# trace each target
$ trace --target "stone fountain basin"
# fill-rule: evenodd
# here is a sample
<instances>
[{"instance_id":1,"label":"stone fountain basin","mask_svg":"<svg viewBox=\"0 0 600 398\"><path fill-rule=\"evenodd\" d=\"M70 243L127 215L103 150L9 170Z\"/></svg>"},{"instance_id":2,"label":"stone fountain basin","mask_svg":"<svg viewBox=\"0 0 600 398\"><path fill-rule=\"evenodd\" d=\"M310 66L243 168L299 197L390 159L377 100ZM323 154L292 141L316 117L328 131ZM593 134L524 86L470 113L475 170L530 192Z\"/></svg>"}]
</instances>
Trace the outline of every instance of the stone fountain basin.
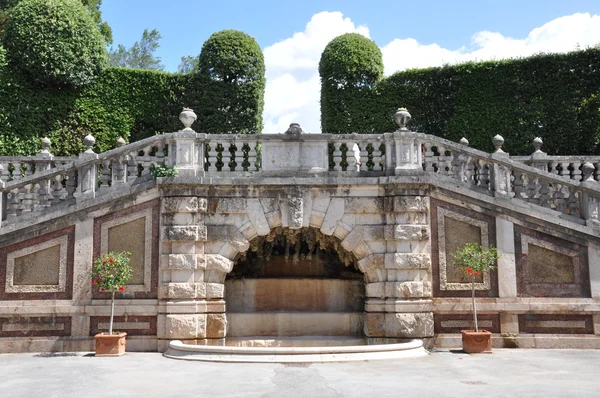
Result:
<instances>
[{"instance_id":1,"label":"stone fountain basin","mask_svg":"<svg viewBox=\"0 0 600 398\"><path fill-rule=\"evenodd\" d=\"M428 353L423 346L423 341L419 339L409 340L391 339L395 342L385 342L380 339L381 343L377 344L377 340L357 338L353 336L343 337L332 337L300 336L292 338L274 338L256 337L229 339L225 339L224 345L217 346L213 345L187 344L178 340L170 341L168 350L162 355L169 358L177 359L216 362L288 363L361 361L366 360L427 357Z\"/></svg>"}]
</instances>

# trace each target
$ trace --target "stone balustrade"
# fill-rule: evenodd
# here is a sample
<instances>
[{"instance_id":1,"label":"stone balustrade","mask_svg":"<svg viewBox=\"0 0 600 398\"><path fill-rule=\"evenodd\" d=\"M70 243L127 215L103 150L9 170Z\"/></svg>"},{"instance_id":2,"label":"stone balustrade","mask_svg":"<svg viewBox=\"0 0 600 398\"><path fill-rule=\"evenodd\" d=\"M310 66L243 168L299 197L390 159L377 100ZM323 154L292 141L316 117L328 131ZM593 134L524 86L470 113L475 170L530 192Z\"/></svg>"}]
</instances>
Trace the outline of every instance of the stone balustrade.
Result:
<instances>
[{"instance_id":1,"label":"stone balustrade","mask_svg":"<svg viewBox=\"0 0 600 398\"><path fill-rule=\"evenodd\" d=\"M93 151L95 140L91 135L84 138L84 145L88 148L76 158L54 157L50 152L50 140L43 139L41 153L31 157L0 157L0 185L5 203L3 215L4 224L28 214L65 203L71 203L101 196L117 190L151 180L150 171L153 164L177 168L179 177L190 178L226 174L239 177L262 174L284 178L307 172L312 175L383 176L420 175L457 181L468 188L491 196L520 200L584 220L588 224L599 225L600 185L598 181L600 157L552 157L541 151L542 139L534 140L535 151L530 157L511 157L501 149L504 141L498 134L493 140L497 150L491 154L470 148L466 138L457 143L434 136L409 131L404 122L396 132L381 134L305 134L296 123L284 134L236 135L216 135L197 133L189 128L178 132L155 136L130 144L120 138L115 149L99 154Z\"/></svg>"}]
</instances>

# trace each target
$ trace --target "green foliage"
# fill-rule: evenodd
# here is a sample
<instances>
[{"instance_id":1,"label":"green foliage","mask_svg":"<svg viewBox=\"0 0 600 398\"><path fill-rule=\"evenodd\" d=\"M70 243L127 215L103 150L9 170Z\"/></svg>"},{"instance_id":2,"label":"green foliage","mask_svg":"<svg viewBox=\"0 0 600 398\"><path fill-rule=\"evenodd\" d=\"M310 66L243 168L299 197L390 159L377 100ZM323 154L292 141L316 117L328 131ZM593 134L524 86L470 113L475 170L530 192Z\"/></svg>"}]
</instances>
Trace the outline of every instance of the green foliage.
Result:
<instances>
[{"instance_id":1,"label":"green foliage","mask_svg":"<svg viewBox=\"0 0 600 398\"><path fill-rule=\"evenodd\" d=\"M130 264L131 252L108 252L102 254L100 257L94 260L92 270L92 279L93 285L101 291L124 291L126 282L132 278L133 270Z\"/></svg>"},{"instance_id":2,"label":"green foliage","mask_svg":"<svg viewBox=\"0 0 600 398\"><path fill-rule=\"evenodd\" d=\"M496 260L500 257L497 249L491 246L484 250L479 243L468 243L463 246L455 250L451 255L454 265L466 272L469 275L474 277L480 273L491 270L496 268Z\"/></svg>"},{"instance_id":3,"label":"green foliage","mask_svg":"<svg viewBox=\"0 0 600 398\"><path fill-rule=\"evenodd\" d=\"M99 30L104 38L106 44L111 44L113 40L112 37L112 30L108 24L102 20L101 11L102 0L80 0L84 6L89 12L92 19L97 25Z\"/></svg>"},{"instance_id":4,"label":"green foliage","mask_svg":"<svg viewBox=\"0 0 600 398\"><path fill-rule=\"evenodd\" d=\"M7 61L15 73L23 72L28 79L46 87L80 87L92 82L102 70L106 62L106 54L103 37L91 17L79 0L22 0L12 10L5 29L4 44L7 51Z\"/></svg>"},{"instance_id":5,"label":"green foliage","mask_svg":"<svg viewBox=\"0 0 600 398\"><path fill-rule=\"evenodd\" d=\"M151 175L155 178L162 177L167 177L176 176L178 175L178 171L176 167L177 166L168 167L170 166L157 164L152 164L150 167L149 171Z\"/></svg>"},{"instance_id":6,"label":"green foliage","mask_svg":"<svg viewBox=\"0 0 600 398\"><path fill-rule=\"evenodd\" d=\"M500 133L505 139L504 149L512 155L528 155L533 152L532 139L541 136L545 144L543 149L551 155L579 155L600 154L600 133L598 129L598 96L600 92L600 49L592 48L565 54L543 54L525 58L500 61L472 62L456 65L399 72L381 80L372 87L361 90L334 89L322 79L321 121L323 133L356 132L388 132L397 129L392 115L400 105L408 108L413 117L409 126L412 130L424 132L456 141L465 136L473 147L487 151L493 150L491 138Z\"/></svg>"},{"instance_id":7,"label":"green foliage","mask_svg":"<svg viewBox=\"0 0 600 398\"><path fill-rule=\"evenodd\" d=\"M256 133L262 131L262 113L264 104L265 72L264 58L261 50L255 39L243 32L232 30L226 30L215 33L204 43L199 59L198 72L189 75L191 82L189 96L190 101L184 105L194 108L198 116L200 128L203 132L218 133Z\"/></svg>"},{"instance_id":8,"label":"green foliage","mask_svg":"<svg viewBox=\"0 0 600 398\"><path fill-rule=\"evenodd\" d=\"M327 132L334 133L343 133L358 132L367 133L374 132L372 125L374 121L370 112L374 105L375 98L373 88L382 77L384 68L381 51L373 41L357 33L348 33L333 39L326 47L321 56L319 67L319 72L321 79L321 118L323 126L331 126Z\"/></svg>"},{"instance_id":9,"label":"green foliage","mask_svg":"<svg viewBox=\"0 0 600 398\"><path fill-rule=\"evenodd\" d=\"M261 131L264 88L264 63L261 76L256 76L256 63L251 64L247 69L255 71L250 77L239 77L240 81L223 84L202 77L199 73L175 74L146 70L139 70L111 67L105 69L94 82L80 89L41 89L26 77L15 72L7 66L4 50L0 46L0 156L19 156L37 154L40 149L40 139L47 135L52 141L51 152L57 156L75 156L84 150L81 139L91 133L96 139L95 152L101 152L114 148L119 136L131 142L162 133L177 131L182 127L178 117L183 106L193 106L196 110L201 109L198 120L193 127L208 133L235 132L249 133ZM258 50L262 62L262 55L258 46L253 50ZM217 107L217 99L222 105ZM210 90L222 90L217 93Z\"/></svg>"},{"instance_id":10,"label":"green foliage","mask_svg":"<svg viewBox=\"0 0 600 398\"><path fill-rule=\"evenodd\" d=\"M197 72L199 67L199 61L198 57L190 56L183 56L178 67L177 72L183 74Z\"/></svg>"},{"instance_id":11,"label":"green foliage","mask_svg":"<svg viewBox=\"0 0 600 398\"><path fill-rule=\"evenodd\" d=\"M123 67L135 69L156 70L164 71L164 65L162 65L160 57L154 55L155 51L159 48L159 41L161 37L160 33L155 29L149 32L145 29L140 40L134 43L131 48L127 49L123 45L119 44L116 50L110 49L108 56L108 60L109 66Z\"/></svg>"}]
</instances>

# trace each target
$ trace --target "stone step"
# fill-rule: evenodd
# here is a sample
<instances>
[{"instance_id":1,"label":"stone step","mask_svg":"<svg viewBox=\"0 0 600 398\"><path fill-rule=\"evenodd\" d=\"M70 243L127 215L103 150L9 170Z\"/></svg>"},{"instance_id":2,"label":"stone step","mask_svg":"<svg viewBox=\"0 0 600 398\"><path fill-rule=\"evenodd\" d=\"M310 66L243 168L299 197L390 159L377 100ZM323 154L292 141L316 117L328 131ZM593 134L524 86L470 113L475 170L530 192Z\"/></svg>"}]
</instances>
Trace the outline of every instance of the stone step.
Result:
<instances>
[{"instance_id":1,"label":"stone step","mask_svg":"<svg viewBox=\"0 0 600 398\"><path fill-rule=\"evenodd\" d=\"M271 312L249 313L233 313L227 312L228 324L227 337L262 336L275 336L279 337L296 336L363 336L363 312Z\"/></svg>"},{"instance_id":2,"label":"stone step","mask_svg":"<svg viewBox=\"0 0 600 398\"><path fill-rule=\"evenodd\" d=\"M297 311L326 312L360 312L364 310L365 285L362 280L350 280L319 278L266 278L262 279L248 279L226 280L225 284L227 308L228 312Z\"/></svg>"}]
</instances>

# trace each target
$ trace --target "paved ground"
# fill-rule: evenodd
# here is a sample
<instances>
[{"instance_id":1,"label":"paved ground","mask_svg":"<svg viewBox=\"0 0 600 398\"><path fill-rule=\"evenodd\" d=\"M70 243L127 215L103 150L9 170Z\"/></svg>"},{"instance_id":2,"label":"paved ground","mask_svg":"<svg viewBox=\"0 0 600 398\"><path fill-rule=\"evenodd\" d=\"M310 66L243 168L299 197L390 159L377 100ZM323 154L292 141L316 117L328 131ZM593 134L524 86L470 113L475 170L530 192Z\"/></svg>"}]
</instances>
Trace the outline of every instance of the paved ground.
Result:
<instances>
[{"instance_id":1,"label":"paved ground","mask_svg":"<svg viewBox=\"0 0 600 398\"><path fill-rule=\"evenodd\" d=\"M119 358L97 358L85 353L65 354L0 354L0 397L176 397L404 397L600 397L600 351L558 350L520 350L498 349L492 354L467 355L460 352L441 351L433 353L426 358L363 362L283 365L279 364L235 364L191 362L168 359L156 353L129 353Z\"/></svg>"}]
</instances>

